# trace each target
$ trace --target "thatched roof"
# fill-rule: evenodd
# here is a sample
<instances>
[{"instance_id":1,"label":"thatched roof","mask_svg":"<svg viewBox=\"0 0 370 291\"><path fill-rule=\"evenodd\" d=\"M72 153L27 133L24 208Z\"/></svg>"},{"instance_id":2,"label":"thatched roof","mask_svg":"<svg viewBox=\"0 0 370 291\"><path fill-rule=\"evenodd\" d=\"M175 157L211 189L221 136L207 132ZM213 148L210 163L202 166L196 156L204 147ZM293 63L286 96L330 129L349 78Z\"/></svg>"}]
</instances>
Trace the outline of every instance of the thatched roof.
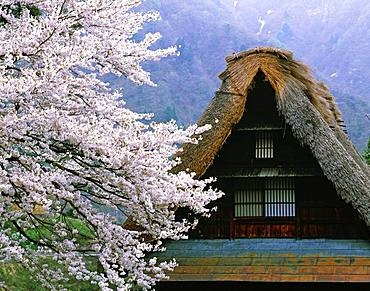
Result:
<instances>
[{"instance_id":1,"label":"thatched roof","mask_svg":"<svg viewBox=\"0 0 370 291\"><path fill-rule=\"evenodd\" d=\"M339 196L352 205L370 227L370 169L364 162L347 136L342 130L343 122L339 111L332 95L324 84L315 80L307 66L293 59L293 54L288 51L267 47L261 47L238 53L226 57L227 69L219 76L223 82L220 88L204 113L198 121L198 125L210 124L213 126L211 130L203 134L203 139L196 145L185 145L181 156L182 164L176 168L176 171L188 169L196 173L197 177L202 177L213 162L217 154L230 134L234 126L239 122L243 115L248 94L248 90L259 71L263 73L275 91L275 96L278 110L292 130L293 135L303 145L307 146L319 163L324 174L334 185Z\"/></svg>"}]
</instances>

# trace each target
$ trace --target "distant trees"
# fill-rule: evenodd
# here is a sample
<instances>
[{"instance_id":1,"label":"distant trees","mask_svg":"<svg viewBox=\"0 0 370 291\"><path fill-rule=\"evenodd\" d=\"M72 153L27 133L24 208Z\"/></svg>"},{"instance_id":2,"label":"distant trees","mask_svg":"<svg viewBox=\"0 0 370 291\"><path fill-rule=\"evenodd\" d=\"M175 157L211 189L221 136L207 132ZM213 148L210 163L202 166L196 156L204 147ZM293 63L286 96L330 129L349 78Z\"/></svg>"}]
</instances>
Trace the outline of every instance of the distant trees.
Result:
<instances>
[{"instance_id":1,"label":"distant trees","mask_svg":"<svg viewBox=\"0 0 370 291\"><path fill-rule=\"evenodd\" d=\"M363 155L368 165L370 165L370 137L368 140L367 146L364 152L364 155Z\"/></svg>"},{"instance_id":2,"label":"distant trees","mask_svg":"<svg viewBox=\"0 0 370 291\"><path fill-rule=\"evenodd\" d=\"M157 281L165 277L164 271L173 269L174 262L159 263L155 259L144 260L146 253L160 250L163 239L184 239L188 230L196 224L196 220L174 220L177 208L185 208L199 215L208 215L206 205L222 194L208 187L209 181L196 181L191 174L183 172L175 174L169 172L179 161L174 158L179 144L197 142L196 136L206 129L193 126L186 129L178 128L174 122L159 124L146 121L151 116L138 114L126 109L117 92L110 92L108 85L102 82L99 77L108 73L118 76L125 76L136 83L154 85L141 66L142 61L157 60L176 53L176 48L149 50L150 46L161 37L158 33L149 33L135 41L133 37L145 23L160 18L156 12L143 13L131 10L141 3L137 0L40 0L7 0L0 3L0 230L0 260L16 261L32 272L47 287L54 290L62 288L59 284L67 278L65 272L79 279L97 284L103 290L127 290L136 285L148 290ZM132 219L137 227L137 231L126 229L109 214L113 209ZM96 270L87 263L85 253L96 255L102 270Z\"/></svg>"}]
</instances>

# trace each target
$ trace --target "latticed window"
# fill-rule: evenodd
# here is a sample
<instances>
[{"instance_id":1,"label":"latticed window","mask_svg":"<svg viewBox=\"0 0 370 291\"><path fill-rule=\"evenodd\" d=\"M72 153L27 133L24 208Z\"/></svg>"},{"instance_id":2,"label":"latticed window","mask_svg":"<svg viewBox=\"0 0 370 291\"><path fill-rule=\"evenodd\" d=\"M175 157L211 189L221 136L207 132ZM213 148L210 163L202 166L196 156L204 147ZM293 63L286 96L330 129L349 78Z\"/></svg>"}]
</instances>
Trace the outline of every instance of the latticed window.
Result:
<instances>
[{"instance_id":1,"label":"latticed window","mask_svg":"<svg viewBox=\"0 0 370 291\"><path fill-rule=\"evenodd\" d=\"M239 190L235 192L235 197L234 195L235 203L235 217L261 216L263 216L263 190L258 182L259 181L251 181L248 186L248 189Z\"/></svg>"},{"instance_id":2,"label":"latticed window","mask_svg":"<svg viewBox=\"0 0 370 291\"><path fill-rule=\"evenodd\" d=\"M262 159L269 158L273 158L274 153L273 142L273 133L270 131L257 131L256 134L255 155L256 158Z\"/></svg>"},{"instance_id":3,"label":"latticed window","mask_svg":"<svg viewBox=\"0 0 370 291\"><path fill-rule=\"evenodd\" d=\"M239 190L234 193L234 205L235 217L295 217L295 194L294 179L290 178L267 178L263 180L257 180L249 182L247 189Z\"/></svg>"},{"instance_id":4,"label":"latticed window","mask_svg":"<svg viewBox=\"0 0 370 291\"><path fill-rule=\"evenodd\" d=\"M265 180L265 189L264 193L265 201L265 216L295 216L295 193L294 180L291 178L272 178Z\"/></svg>"}]
</instances>

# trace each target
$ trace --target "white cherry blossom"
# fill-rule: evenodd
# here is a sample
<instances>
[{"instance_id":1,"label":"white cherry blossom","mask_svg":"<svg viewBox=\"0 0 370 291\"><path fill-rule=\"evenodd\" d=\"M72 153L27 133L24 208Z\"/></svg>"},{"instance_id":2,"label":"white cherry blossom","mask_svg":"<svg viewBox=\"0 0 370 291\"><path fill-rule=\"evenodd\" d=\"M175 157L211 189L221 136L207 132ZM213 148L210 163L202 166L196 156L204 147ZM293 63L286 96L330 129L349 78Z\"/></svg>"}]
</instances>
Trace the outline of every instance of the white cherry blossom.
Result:
<instances>
[{"instance_id":1,"label":"white cherry blossom","mask_svg":"<svg viewBox=\"0 0 370 291\"><path fill-rule=\"evenodd\" d=\"M180 161L175 156L182 143L195 143L204 129L194 125L182 130L174 123L150 123L150 115L138 114L126 109L119 93L109 91L109 85L101 81L100 77L108 73L126 77L139 84L154 85L147 72L142 69L141 62L154 61L177 53L175 47L151 50L150 46L160 38L159 33L147 34L141 39L133 38L146 22L158 20L160 16L155 12L140 13L137 8L141 0L1 0L0 5L0 244L0 261L15 260L30 270L48 289L58 289L66 276L63 270L80 280L87 280L97 284L103 290L127 290L136 285L149 289L175 266L175 262L159 262L144 257L150 252L163 250L162 241L168 239L184 239L190 228L196 224L196 216L209 215L208 204L222 194L208 186L212 180L199 181L189 172L172 173L171 169ZM113 210L131 219L138 226L136 231L127 229L112 214ZM68 217L67 213L89 230L89 237L84 239ZM174 219L178 208L188 209L194 215L189 219ZM96 256L101 267L96 271L86 263L87 254ZM45 257L53 259L61 267L52 270L45 261ZM30 230L38 235L30 235ZM36 211L41 207L42 213Z\"/></svg>"}]
</instances>

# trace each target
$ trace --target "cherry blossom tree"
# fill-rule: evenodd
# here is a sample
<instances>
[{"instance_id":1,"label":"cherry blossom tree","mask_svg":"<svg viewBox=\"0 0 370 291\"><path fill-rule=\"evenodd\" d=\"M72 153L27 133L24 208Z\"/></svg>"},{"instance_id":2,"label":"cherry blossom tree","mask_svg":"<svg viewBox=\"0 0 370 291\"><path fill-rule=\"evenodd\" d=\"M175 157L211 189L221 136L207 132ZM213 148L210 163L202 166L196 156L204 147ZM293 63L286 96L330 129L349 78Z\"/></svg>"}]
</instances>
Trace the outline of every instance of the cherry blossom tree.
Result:
<instances>
[{"instance_id":1,"label":"cherry blossom tree","mask_svg":"<svg viewBox=\"0 0 370 291\"><path fill-rule=\"evenodd\" d=\"M199 134L208 127L191 126L185 129L180 128L173 122L163 124L150 122L150 115L138 114L126 109L119 92L112 92L100 77L108 73L126 77L139 84L154 85L149 76L141 67L141 63L176 54L176 47L153 50L149 47L161 37L158 33L133 38L146 22L160 19L156 12L138 12L139 0L1 0L0 5L0 242L0 260L17 262L33 272L35 277L50 289L61 289L60 284L70 276L97 284L103 290L127 290L136 285L148 290L175 266L175 262L157 262L156 258L146 259L148 253L162 250L162 241L168 239L183 239L190 228L196 224L196 219L175 219L177 209L184 208L196 216L209 215L208 204L222 194L209 186L211 179L200 181L188 172L172 173L171 169L180 162L176 155L181 144L198 142ZM113 210L129 218L137 225L136 230L127 229L111 214ZM86 262L91 255L99 260L100 268L94 268ZM83 229L76 227L77 222Z\"/></svg>"}]
</instances>

